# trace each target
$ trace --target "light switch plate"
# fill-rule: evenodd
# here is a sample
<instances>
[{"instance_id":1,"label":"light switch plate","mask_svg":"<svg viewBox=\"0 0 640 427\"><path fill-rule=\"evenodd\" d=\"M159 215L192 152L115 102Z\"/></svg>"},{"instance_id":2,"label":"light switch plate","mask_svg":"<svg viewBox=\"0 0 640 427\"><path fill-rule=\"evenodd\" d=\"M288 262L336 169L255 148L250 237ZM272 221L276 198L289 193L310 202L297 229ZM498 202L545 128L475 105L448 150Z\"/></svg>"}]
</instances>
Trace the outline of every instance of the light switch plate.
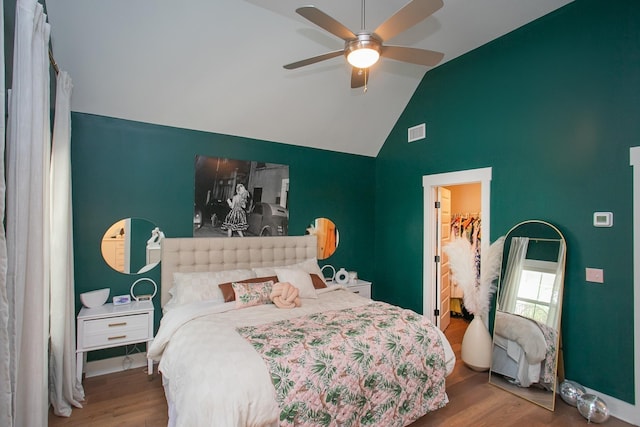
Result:
<instances>
[{"instance_id":1,"label":"light switch plate","mask_svg":"<svg viewBox=\"0 0 640 427\"><path fill-rule=\"evenodd\" d=\"M586 268L586 281L590 282L599 283L604 283L603 273L603 269L590 268Z\"/></svg>"}]
</instances>

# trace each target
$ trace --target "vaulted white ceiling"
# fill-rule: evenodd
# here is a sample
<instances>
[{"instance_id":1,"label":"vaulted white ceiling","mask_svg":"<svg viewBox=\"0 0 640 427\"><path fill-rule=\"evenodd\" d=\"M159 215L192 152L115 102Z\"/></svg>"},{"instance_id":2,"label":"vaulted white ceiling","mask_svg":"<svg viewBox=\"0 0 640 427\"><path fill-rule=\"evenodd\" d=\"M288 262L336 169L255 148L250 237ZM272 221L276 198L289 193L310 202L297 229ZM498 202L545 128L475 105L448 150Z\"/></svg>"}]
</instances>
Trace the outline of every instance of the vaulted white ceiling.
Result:
<instances>
[{"instance_id":1,"label":"vaulted white ceiling","mask_svg":"<svg viewBox=\"0 0 640 427\"><path fill-rule=\"evenodd\" d=\"M343 48L343 42L295 13L296 8L309 4L302 0L47 0L53 53L60 67L69 73L73 81L72 110L126 119L369 156L376 155L429 67L382 59L371 71L367 92L350 88L350 69L343 56L295 70L284 70L284 64ZM572 0L444 0L444 6L430 17L387 43L443 51L445 63L569 3ZM361 0L316 0L314 5L355 32L361 30ZM367 0L365 17L366 29L373 30L409 0Z\"/></svg>"}]
</instances>

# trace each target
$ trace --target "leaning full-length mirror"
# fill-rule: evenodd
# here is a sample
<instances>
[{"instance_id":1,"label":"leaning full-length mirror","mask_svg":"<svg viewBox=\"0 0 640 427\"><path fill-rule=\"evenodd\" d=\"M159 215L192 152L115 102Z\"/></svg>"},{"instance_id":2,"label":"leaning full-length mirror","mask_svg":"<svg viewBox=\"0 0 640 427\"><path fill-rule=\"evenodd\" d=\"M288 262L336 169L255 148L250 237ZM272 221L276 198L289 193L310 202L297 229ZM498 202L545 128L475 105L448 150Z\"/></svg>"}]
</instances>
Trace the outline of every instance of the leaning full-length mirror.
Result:
<instances>
[{"instance_id":1,"label":"leaning full-length mirror","mask_svg":"<svg viewBox=\"0 0 640 427\"><path fill-rule=\"evenodd\" d=\"M112 269L125 274L138 274L146 272L156 266L160 260L161 241L165 237L163 232L150 221L140 218L123 218L110 226L105 232L101 241L101 253L105 261Z\"/></svg>"},{"instance_id":2,"label":"leaning full-length mirror","mask_svg":"<svg viewBox=\"0 0 640 427\"><path fill-rule=\"evenodd\" d=\"M493 351L489 382L550 410L554 410L560 352L560 326L566 252L566 242L561 232L552 224L538 220L529 220L521 223L512 228L506 236L504 247L503 265L499 285L493 333Z\"/></svg>"}]
</instances>

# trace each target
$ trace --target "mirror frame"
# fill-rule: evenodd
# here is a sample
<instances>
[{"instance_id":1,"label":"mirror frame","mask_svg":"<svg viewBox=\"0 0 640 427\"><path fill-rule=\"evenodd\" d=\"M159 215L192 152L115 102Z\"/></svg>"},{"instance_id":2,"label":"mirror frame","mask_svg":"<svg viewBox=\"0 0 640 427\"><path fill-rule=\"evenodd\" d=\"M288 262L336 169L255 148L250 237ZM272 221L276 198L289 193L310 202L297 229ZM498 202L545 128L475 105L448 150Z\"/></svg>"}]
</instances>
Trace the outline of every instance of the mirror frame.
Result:
<instances>
[{"instance_id":1,"label":"mirror frame","mask_svg":"<svg viewBox=\"0 0 640 427\"><path fill-rule=\"evenodd\" d=\"M519 223L512 227L506 235L503 254L507 254L503 259L500 277L496 294L496 307L493 326L492 361L489 372L489 383L551 411L555 411L555 404L557 387L562 375L562 365L563 361L561 343L561 321L564 287L566 271L566 239L560 230L550 222L539 220L527 220ZM498 313L503 311L498 309L500 299L504 291L503 284L505 276L505 269L509 262L508 255L511 248L511 242L513 237L528 237L533 240L542 241L559 241L559 248L556 256L557 260L556 274L562 274L557 292L557 311L556 320L557 332L555 338L555 357L553 363L553 371L554 379L550 390L537 385L533 387L520 387L503 378L502 374L494 372L494 354L496 343L496 325Z\"/></svg>"},{"instance_id":2,"label":"mirror frame","mask_svg":"<svg viewBox=\"0 0 640 427\"><path fill-rule=\"evenodd\" d=\"M116 272L132 276L142 274L154 268L160 261L160 252L161 240L165 237L164 234L154 222L148 219L140 217L128 217L118 219L106 228L100 239L100 253L102 258L106 265ZM136 271L130 271L132 251L131 245L137 246L140 249L135 250L137 259L146 263ZM143 228L144 232L134 234L131 229L131 224L133 220L146 223ZM145 251L144 255L140 255L141 251ZM131 235L135 241L131 242ZM141 261L136 264L141 266ZM116 235L125 236L120 238Z\"/></svg>"}]
</instances>

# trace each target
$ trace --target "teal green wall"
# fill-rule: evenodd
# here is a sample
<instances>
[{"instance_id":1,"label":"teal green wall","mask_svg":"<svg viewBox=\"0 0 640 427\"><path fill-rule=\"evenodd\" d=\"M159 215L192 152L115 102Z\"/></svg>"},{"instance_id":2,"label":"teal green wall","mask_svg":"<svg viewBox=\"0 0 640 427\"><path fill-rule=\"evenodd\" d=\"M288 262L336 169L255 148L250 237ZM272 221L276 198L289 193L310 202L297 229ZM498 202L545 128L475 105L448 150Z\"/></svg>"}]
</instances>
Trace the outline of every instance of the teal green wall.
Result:
<instances>
[{"instance_id":1,"label":"teal green wall","mask_svg":"<svg viewBox=\"0 0 640 427\"><path fill-rule=\"evenodd\" d=\"M404 111L376 159L376 248L375 297L422 311L423 201L422 175L492 166L491 201L491 242L512 226L525 219L544 219L558 226L567 239L567 269L562 322L566 377L624 401L634 403L633 356L632 171L629 165L629 148L640 144L640 2L633 0L579 0L493 42L428 72ZM593 228L591 219L594 211L613 211L614 228ZM423 122L427 124L427 140L407 144L407 128ZM585 282L585 267L604 268L604 285Z\"/></svg>"},{"instance_id":2,"label":"teal green wall","mask_svg":"<svg viewBox=\"0 0 640 427\"><path fill-rule=\"evenodd\" d=\"M130 276L113 271L103 260L100 250L101 237L112 223L124 217L145 218L159 226L167 237L191 237L194 199L194 157L198 155L262 161L289 165L290 183L289 206L289 235L303 235L315 217L331 218L339 229L340 242L335 255L320 263L357 270L362 278L371 278L373 274L374 214L374 158L333 152L223 135L141 123L74 112L72 116L72 171L76 294L105 287L111 287L111 296L129 293L130 286L138 277L150 277L160 284L160 267L156 267L147 274ZM91 359L119 354L120 350L89 353ZM160 317L159 294L154 300L157 326ZM77 296L76 306L78 312L82 304Z\"/></svg>"},{"instance_id":3,"label":"teal green wall","mask_svg":"<svg viewBox=\"0 0 640 427\"><path fill-rule=\"evenodd\" d=\"M137 276L125 276L108 268L99 254L100 237L111 222L126 216L148 218L162 228L170 238L192 235L193 161L195 154L290 164L290 234L301 234L314 217L325 216L334 220L340 229L341 246L328 263L358 270L361 277L376 280L372 296L422 312L423 175L492 166L491 241L520 221L532 218L547 220L557 225L567 238L568 249L566 289L563 310L563 333L566 376L584 385L623 400L633 402L632 210L629 147L640 144L640 4L635 0L577 0L558 11L427 73L376 159L215 134L140 123L78 113L73 113L72 144L76 293L109 286L114 294L125 294ZM406 143L406 128L426 121L428 139L410 144ZM593 211L614 211L614 227L602 229L591 226ZM584 267L604 268L605 285L584 282ZM159 280L159 267L144 276Z\"/></svg>"},{"instance_id":4,"label":"teal green wall","mask_svg":"<svg viewBox=\"0 0 640 427\"><path fill-rule=\"evenodd\" d=\"M15 30L15 12L16 0L8 0L3 1L4 33L4 56L5 88L9 88L12 86L13 56L13 46Z\"/></svg>"}]
</instances>

